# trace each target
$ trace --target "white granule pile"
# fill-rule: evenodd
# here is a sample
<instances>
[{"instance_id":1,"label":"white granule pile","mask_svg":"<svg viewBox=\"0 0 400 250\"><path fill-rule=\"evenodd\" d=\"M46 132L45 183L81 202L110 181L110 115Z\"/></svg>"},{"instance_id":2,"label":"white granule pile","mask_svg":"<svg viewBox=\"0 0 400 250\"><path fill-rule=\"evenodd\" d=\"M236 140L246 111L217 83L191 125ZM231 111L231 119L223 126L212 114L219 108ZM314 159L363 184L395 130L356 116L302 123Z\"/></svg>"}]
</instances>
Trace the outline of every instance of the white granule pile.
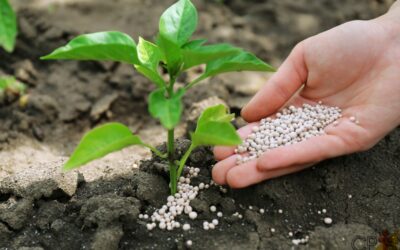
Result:
<instances>
[{"instance_id":1,"label":"white granule pile","mask_svg":"<svg viewBox=\"0 0 400 250\"><path fill-rule=\"evenodd\" d=\"M337 120L342 117L341 109L337 107L331 107L323 105L321 102L316 105L304 104L300 107L291 106L284 109L277 113L275 119L269 118L262 119L259 124L259 125L252 128L253 133L246 138L242 145L238 146L235 153L239 154L237 158L237 164L241 164L248 161L255 159L262 155L266 151L279 147L294 144L306 140L312 137L325 134L324 129L333 122L336 127L338 125Z\"/></svg>"}]
</instances>

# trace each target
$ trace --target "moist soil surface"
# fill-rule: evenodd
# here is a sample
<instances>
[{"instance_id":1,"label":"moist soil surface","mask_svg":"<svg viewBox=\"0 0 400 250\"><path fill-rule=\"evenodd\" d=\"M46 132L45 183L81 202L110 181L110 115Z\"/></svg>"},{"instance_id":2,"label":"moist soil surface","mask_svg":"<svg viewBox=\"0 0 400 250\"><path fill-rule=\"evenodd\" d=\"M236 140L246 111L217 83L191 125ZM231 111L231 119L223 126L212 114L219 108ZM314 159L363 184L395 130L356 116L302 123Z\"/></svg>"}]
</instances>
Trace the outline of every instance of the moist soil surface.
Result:
<instances>
[{"instance_id":1,"label":"moist soil surface","mask_svg":"<svg viewBox=\"0 0 400 250\"><path fill-rule=\"evenodd\" d=\"M155 144L161 144L165 137L159 126L147 113L147 96L154 88L148 81L136 73L128 66L115 63L81 62L44 62L37 59L79 34L104 30L120 30L136 37L141 36L150 39L156 34L158 17L173 1L106 0L88 1L12 1L17 10L20 32L15 52L11 54L0 51L0 74L14 75L29 86L28 103L23 108L16 101L0 105L0 249L186 249L185 242L190 239L193 243L192 249L352 249L352 242L366 245L366 237L376 238L385 228L392 232L400 227L400 195L397 187L400 174L400 129L395 130L369 151L325 161L303 172L265 182L245 189L223 191L215 185L201 192L191 204L200 215L194 222L182 215L180 222L189 221L192 227L188 232L178 229L171 232L158 230L147 231L145 222L138 219L139 213L151 213L165 202L168 195L168 176L161 170L165 164L157 158L149 158L149 152L135 148L94 163L78 172L60 173L59 169L85 131L106 121L118 121L129 125L132 131ZM392 1L373 1L343 0L339 1L283 0L258 1L254 0L206 1L195 1L200 11L200 26L196 36L209 38L209 42L229 42L248 49L277 67L295 44L305 38L340 24L348 20L373 18L385 12ZM184 101L188 112L178 135L185 137L187 128L193 127L191 103L199 104L216 96L238 114L241 108L265 81L268 76L250 73L218 76L190 92ZM200 176L193 179L193 183L210 182L210 172L214 163L210 148L200 148L191 156L188 165L202 169ZM203 221L217 218L209 209L214 204L224 215L216 229L209 231L202 230ZM187 140L179 139L177 152L182 154L187 146ZM295 246L291 240L308 237L308 242ZM323 222L327 216L334 222L328 225ZM184 82L191 77L189 73L179 81ZM243 215L242 219L231 215L237 212ZM235 124L244 125L239 118ZM261 208L266 210L264 214L258 213Z\"/></svg>"}]
</instances>

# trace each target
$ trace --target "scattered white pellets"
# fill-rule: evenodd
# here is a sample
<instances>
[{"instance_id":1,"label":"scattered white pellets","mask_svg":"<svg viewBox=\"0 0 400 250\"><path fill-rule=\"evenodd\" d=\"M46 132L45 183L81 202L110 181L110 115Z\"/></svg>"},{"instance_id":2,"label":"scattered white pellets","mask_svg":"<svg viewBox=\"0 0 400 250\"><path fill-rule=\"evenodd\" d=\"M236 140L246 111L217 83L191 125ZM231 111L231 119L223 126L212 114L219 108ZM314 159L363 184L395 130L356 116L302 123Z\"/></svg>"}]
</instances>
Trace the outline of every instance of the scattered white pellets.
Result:
<instances>
[{"instance_id":1,"label":"scattered white pellets","mask_svg":"<svg viewBox=\"0 0 400 250\"><path fill-rule=\"evenodd\" d=\"M264 214L265 213L265 209L260 208L262 209L259 210L260 214Z\"/></svg>"},{"instance_id":2,"label":"scattered white pellets","mask_svg":"<svg viewBox=\"0 0 400 250\"><path fill-rule=\"evenodd\" d=\"M291 232L288 233L289 237L293 237L293 233Z\"/></svg>"},{"instance_id":3,"label":"scattered white pellets","mask_svg":"<svg viewBox=\"0 0 400 250\"><path fill-rule=\"evenodd\" d=\"M213 219L212 221L212 225L213 223L216 227L219 223L220 222L216 219Z\"/></svg>"},{"instance_id":4,"label":"scattered white pellets","mask_svg":"<svg viewBox=\"0 0 400 250\"><path fill-rule=\"evenodd\" d=\"M267 118L262 119L258 126L253 127L253 133L248 136L241 145L237 147L236 152L244 155L238 155L237 160L237 165L257 158L264 152L279 147L294 144L308 139L312 137L325 134L324 128L333 123L342 117L340 108L336 107L331 107L320 104L314 106L307 104L303 104L303 106L299 107L290 106L277 113L275 119Z\"/></svg>"},{"instance_id":5,"label":"scattered white pellets","mask_svg":"<svg viewBox=\"0 0 400 250\"><path fill-rule=\"evenodd\" d=\"M184 177L179 178L178 185L178 192L173 196L171 195L167 197L166 204L157 210L150 216L147 214L140 214L138 219L149 220L153 223L146 224L146 226L149 231L153 229L158 226L162 230L168 230L170 231L176 228L181 228L180 222L176 221L176 217L186 213L190 219L197 219L197 214L190 205L190 201L196 198L200 189L199 186L194 186L190 184L190 178L194 177L195 174L200 172L200 169L191 167L188 172L189 174ZM185 230L190 230L190 225L185 223L182 228Z\"/></svg>"},{"instance_id":6,"label":"scattered white pellets","mask_svg":"<svg viewBox=\"0 0 400 250\"><path fill-rule=\"evenodd\" d=\"M352 199L352 195L350 193L348 196L349 199Z\"/></svg>"},{"instance_id":7,"label":"scattered white pellets","mask_svg":"<svg viewBox=\"0 0 400 250\"><path fill-rule=\"evenodd\" d=\"M327 217L325 218L324 219L324 223L328 225L332 224L333 220L331 218Z\"/></svg>"},{"instance_id":8,"label":"scattered white pellets","mask_svg":"<svg viewBox=\"0 0 400 250\"><path fill-rule=\"evenodd\" d=\"M292 242L293 244L297 246L297 245L302 244L306 244L309 240L309 236L304 237L306 238L297 239L293 239Z\"/></svg>"},{"instance_id":9,"label":"scattered white pellets","mask_svg":"<svg viewBox=\"0 0 400 250\"><path fill-rule=\"evenodd\" d=\"M197 218L197 213L193 211L189 213L189 218L193 220Z\"/></svg>"},{"instance_id":10,"label":"scattered white pellets","mask_svg":"<svg viewBox=\"0 0 400 250\"><path fill-rule=\"evenodd\" d=\"M280 208L278 211L279 214L282 214L283 212L282 208L281 210Z\"/></svg>"},{"instance_id":11,"label":"scattered white pellets","mask_svg":"<svg viewBox=\"0 0 400 250\"><path fill-rule=\"evenodd\" d=\"M217 217L222 217L223 215L223 213L222 212L218 212L217 215Z\"/></svg>"},{"instance_id":12,"label":"scattered white pellets","mask_svg":"<svg viewBox=\"0 0 400 250\"><path fill-rule=\"evenodd\" d=\"M216 206L212 205L211 207L210 205L210 211L212 212L216 212L217 208L216 210Z\"/></svg>"},{"instance_id":13,"label":"scattered white pellets","mask_svg":"<svg viewBox=\"0 0 400 250\"><path fill-rule=\"evenodd\" d=\"M187 240L185 244L186 244L187 247L191 247L193 244L194 243L190 240Z\"/></svg>"},{"instance_id":14,"label":"scattered white pellets","mask_svg":"<svg viewBox=\"0 0 400 250\"><path fill-rule=\"evenodd\" d=\"M271 228L270 230L273 234L274 233L276 232L275 228Z\"/></svg>"},{"instance_id":15,"label":"scattered white pellets","mask_svg":"<svg viewBox=\"0 0 400 250\"><path fill-rule=\"evenodd\" d=\"M325 213L328 211L326 209L322 209L322 213L326 214Z\"/></svg>"}]
</instances>

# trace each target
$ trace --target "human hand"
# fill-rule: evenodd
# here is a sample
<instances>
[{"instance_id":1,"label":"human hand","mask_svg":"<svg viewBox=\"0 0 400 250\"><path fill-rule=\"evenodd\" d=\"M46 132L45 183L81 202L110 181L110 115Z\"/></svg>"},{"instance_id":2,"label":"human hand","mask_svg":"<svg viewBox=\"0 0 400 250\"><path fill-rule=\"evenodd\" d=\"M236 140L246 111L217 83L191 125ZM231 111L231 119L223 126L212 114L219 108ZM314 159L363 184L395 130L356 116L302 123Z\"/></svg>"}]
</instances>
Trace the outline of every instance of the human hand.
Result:
<instances>
[{"instance_id":1,"label":"human hand","mask_svg":"<svg viewBox=\"0 0 400 250\"><path fill-rule=\"evenodd\" d=\"M232 147L216 147L214 151L216 159L220 160L213 169L213 180L219 184L227 184L234 188L242 188L269 179L299 171L325 159L369 149L400 123L400 20L396 19L400 14L400 8L394 8L387 14L371 21L352 21L310 38L298 44L276 73L269 81L242 110L242 115L245 120L252 123L238 130L239 134L244 138L251 133L251 128L261 119L272 115L285 105L299 106L303 103L315 103L321 100L325 105L341 107L343 116L337 126L328 126L325 130L326 134L296 144L276 148L264 153L259 159L236 165L236 156ZM349 121L350 116L356 117L360 124Z\"/></svg>"}]
</instances>

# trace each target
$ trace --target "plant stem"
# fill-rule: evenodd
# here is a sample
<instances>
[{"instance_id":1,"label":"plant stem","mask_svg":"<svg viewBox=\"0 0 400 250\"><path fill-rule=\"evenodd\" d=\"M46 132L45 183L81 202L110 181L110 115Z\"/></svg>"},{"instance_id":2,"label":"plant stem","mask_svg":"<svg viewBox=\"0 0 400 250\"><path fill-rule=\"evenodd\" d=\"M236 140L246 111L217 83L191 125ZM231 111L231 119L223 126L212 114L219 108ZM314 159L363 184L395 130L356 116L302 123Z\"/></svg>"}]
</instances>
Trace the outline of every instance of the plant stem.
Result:
<instances>
[{"instance_id":1,"label":"plant stem","mask_svg":"<svg viewBox=\"0 0 400 250\"><path fill-rule=\"evenodd\" d=\"M174 145L174 129L170 129L169 131L168 129L167 149L169 166L170 176L170 184L171 194L174 195L177 191L177 182L176 171L177 171L174 159L175 154L174 153L175 150Z\"/></svg>"},{"instance_id":2,"label":"plant stem","mask_svg":"<svg viewBox=\"0 0 400 250\"><path fill-rule=\"evenodd\" d=\"M181 159L179 163L179 169L178 167L177 178L176 176L177 180L181 175L183 171L185 164L189 157L191 153L196 147L196 145L195 147L193 143L192 143L189 148Z\"/></svg>"}]
</instances>

